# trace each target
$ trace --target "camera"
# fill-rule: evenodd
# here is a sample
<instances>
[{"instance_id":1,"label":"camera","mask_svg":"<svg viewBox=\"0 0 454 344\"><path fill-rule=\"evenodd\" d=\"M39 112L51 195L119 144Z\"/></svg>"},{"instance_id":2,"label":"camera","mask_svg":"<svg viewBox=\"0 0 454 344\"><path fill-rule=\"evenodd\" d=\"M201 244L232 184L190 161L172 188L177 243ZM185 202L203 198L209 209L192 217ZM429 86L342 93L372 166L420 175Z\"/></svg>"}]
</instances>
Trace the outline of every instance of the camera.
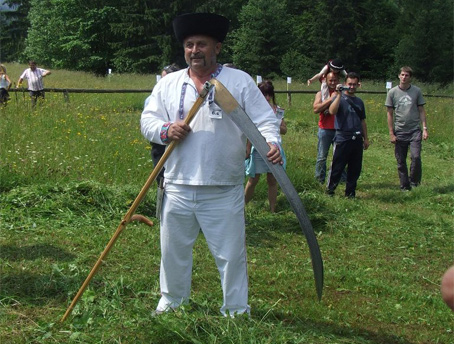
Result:
<instances>
[{"instance_id":1,"label":"camera","mask_svg":"<svg viewBox=\"0 0 454 344\"><path fill-rule=\"evenodd\" d=\"M351 87L347 86L341 85L343 86L339 86L338 89L340 92L348 91L350 88Z\"/></svg>"}]
</instances>

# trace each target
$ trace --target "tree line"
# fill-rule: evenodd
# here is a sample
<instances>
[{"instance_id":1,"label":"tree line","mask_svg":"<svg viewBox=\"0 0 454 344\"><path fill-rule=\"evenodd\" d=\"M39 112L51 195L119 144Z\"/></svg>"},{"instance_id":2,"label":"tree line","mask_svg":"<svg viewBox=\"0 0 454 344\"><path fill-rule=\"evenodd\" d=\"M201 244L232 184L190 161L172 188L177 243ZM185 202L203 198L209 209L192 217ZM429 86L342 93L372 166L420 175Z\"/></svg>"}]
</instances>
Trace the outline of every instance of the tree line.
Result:
<instances>
[{"instance_id":1,"label":"tree line","mask_svg":"<svg viewBox=\"0 0 454 344\"><path fill-rule=\"evenodd\" d=\"M0 11L0 58L3 62L35 60L48 67L91 72L102 75L110 68L115 72L154 73L173 61L185 67L181 46L173 36L172 19L179 14L193 12L214 12L230 18L231 26L220 57L220 62L231 62L253 75L259 74L270 78L288 76L304 81L320 70L329 59L338 57L343 60L347 70L359 72L362 77L374 79L395 78L401 65L410 65L420 81L448 83L453 81L453 0L282 0L235 0L229 1L207 0L107 0L86 1L78 0L2 0L14 9Z\"/></svg>"}]
</instances>

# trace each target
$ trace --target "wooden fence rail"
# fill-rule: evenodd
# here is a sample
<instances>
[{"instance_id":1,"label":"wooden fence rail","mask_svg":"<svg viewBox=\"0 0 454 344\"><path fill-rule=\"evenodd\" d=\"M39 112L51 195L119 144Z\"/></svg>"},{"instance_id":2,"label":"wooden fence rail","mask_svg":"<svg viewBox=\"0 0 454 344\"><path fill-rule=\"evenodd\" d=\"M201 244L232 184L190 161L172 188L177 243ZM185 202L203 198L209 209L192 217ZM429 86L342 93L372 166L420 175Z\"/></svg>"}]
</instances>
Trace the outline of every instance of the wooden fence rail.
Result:
<instances>
[{"instance_id":1,"label":"wooden fence rail","mask_svg":"<svg viewBox=\"0 0 454 344\"><path fill-rule=\"evenodd\" d=\"M45 88L44 91L49 92L62 93L66 102L69 102L69 93L94 93L101 94L124 93L142 93L151 94L152 89L89 89L67 88ZM287 94L287 100L289 107L291 104L291 100L292 94L314 94L319 90L286 90L282 91L276 90L275 93L280 94ZM388 92L384 91L362 91L359 90L355 93L362 94L382 94L384 95ZM436 95L424 94L424 97L449 98L454 98L454 96L450 95ZM27 92L27 89L23 88L11 88L8 92Z\"/></svg>"}]
</instances>

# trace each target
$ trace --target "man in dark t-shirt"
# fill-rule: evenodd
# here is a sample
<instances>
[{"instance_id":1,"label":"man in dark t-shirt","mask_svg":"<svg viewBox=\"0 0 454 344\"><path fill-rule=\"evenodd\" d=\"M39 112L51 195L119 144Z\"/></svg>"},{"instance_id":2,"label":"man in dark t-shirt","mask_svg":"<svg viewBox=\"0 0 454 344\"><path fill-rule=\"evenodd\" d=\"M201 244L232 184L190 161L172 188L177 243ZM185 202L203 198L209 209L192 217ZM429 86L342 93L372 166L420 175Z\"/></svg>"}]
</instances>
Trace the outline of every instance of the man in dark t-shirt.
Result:
<instances>
[{"instance_id":1,"label":"man in dark t-shirt","mask_svg":"<svg viewBox=\"0 0 454 344\"><path fill-rule=\"evenodd\" d=\"M345 197L355 198L357 182L361 172L362 164L363 151L369 147L369 143L367 131L367 126L365 121L366 115L363 101L355 95L356 90L359 84L359 75L353 72L347 74L346 84L336 86L337 94L329 108L329 112L335 115L335 126L336 132L334 140L334 149L331 170L327 188L327 193L333 195L336 188L339 183L343 171L348 164Z\"/></svg>"}]
</instances>

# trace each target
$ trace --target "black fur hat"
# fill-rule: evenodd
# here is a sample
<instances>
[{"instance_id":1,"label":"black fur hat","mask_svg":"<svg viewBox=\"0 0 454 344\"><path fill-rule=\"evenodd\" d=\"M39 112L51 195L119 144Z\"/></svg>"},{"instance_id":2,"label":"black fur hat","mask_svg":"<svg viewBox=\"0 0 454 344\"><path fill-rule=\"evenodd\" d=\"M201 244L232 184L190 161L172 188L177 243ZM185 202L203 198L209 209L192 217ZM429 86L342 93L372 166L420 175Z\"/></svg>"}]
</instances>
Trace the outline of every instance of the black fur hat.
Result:
<instances>
[{"instance_id":1,"label":"black fur hat","mask_svg":"<svg viewBox=\"0 0 454 344\"><path fill-rule=\"evenodd\" d=\"M221 42L223 42L227 34L229 27L229 20L223 16L211 13L192 13L188 14L184 14L177 17L173 20L173 26L176 38L181 42L186 38L193 35L206 35L214 38Z\"/></svg>"}]
</instances>

